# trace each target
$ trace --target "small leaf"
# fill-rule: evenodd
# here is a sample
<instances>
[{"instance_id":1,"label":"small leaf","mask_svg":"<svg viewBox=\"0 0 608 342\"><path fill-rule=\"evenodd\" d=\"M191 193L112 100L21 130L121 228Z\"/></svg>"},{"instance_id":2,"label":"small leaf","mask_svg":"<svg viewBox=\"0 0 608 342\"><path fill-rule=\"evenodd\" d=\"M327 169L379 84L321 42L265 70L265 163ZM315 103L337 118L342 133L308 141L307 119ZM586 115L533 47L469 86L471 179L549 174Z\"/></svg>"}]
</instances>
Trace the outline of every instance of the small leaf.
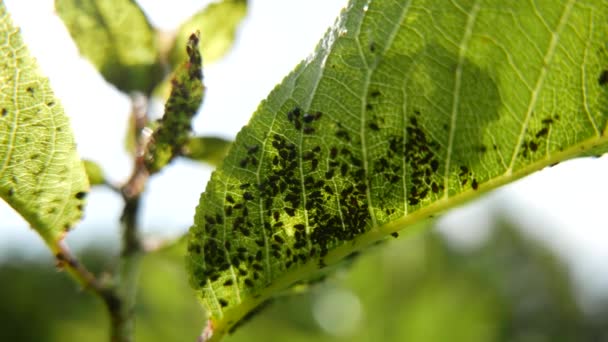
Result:
<instances>
[{"instance_id":1,"label":"small leaf","mask_svg":"<svg viewBox=\"0 0 608 342\"><path fill-rule=\"evenodd\" d=\"M230 147L232 142L219 137L204 136L202 137L194 137L190 138L183 152L184 157L208 163L217 166L222 162Z\"/></svg>"},{"instance_id":2,"label":"small leaf","mask_svg":"<svg viewBox=\"0 0 608 342\"><path fill-rule=\"evenodd\" d=\"M56 11L64 22L77 45L81 54L95 65L106 80L125 92L140 91L148 94L162 78L163 74L159 59L156 34L139 6L133 0L55 0Z\"/></svg>"},{"instance_id":3,"label":"small leaf","mask_svg":"<svg viewBox=\"0 0 608 342\"><path fill-rule=\"evenodd\" d=\"M578 156L590 149L599 154L608 151L608 89L602 77L608 65L608 0L575 0L547 2L541 7L530 1L428 1L352 0L316 48L261 104L248 125L242 129L222 165L214 173L202 195L189 236L187 263L192 284L210 315L206 336L219 339L268 298L388 235L506 183L567 158Z\"/></svg>"},{"instance_id":4,"label":"small leaf","mask_svg":"<svg viewBox=\"0 0 608 342\"><path fill-rule=\"evenodd\" d=\"M217 60L224 56L232 46L235 39L237 28L245 16L247 11L247 0L224 0L209 5L201 11L195 14L189 19L179 28L169 55L169 59L172 65L177 65L186 57L182 48L186 43L191 32L199 31L201 39L200 50L201 48L204 63L207 64Z\"/></svg>"},{"instance_id":5,"label":"small leaf","mask_svg":"<svg viewBox=\"0 0 608 342\"><path fill-rule=\"evenodd\" d=\"M57 251L57 243L70 228L81 218L85 198L89 188L84 168L77 154L74 140L67 117L51 89L48 80L40 74L39 67L23 42L19 31L13 24L3 2L0 3L0 113L0 196L20 214L38 232L53 251Z\"/></svg>"},{"instance_id":6,"label":"small leaf","mask_svg":"<svg viewBox=\"0 0 608 342\"><path fill-rule=\"evenodd\" d=\"M88 160L83 160L83 164L87 175L88 180L90 185L100 185L105 183L106 181L103 170L100 165L92 161Z\"/></svg>"},{"instance_id":7,"label":"small leaf","mask_svg":"<svg viewBox=\"0 0 608 342\"><path fill-rule=\"evenodd\" d=\"M191 34L186 48L188 59L175 71L172 81L172 89L171 94L165 106L164 116L158 121L158 125L153 134L149 145L146 160L146 168L152 173L157 172L171 161L175 156L180 155L183 148L190 139L191 129L191 121L201 105L204 94L204 86L202 80L202 68L200 52L198 48L199 39L197 34Z\"/></svg>"}]
</instances>

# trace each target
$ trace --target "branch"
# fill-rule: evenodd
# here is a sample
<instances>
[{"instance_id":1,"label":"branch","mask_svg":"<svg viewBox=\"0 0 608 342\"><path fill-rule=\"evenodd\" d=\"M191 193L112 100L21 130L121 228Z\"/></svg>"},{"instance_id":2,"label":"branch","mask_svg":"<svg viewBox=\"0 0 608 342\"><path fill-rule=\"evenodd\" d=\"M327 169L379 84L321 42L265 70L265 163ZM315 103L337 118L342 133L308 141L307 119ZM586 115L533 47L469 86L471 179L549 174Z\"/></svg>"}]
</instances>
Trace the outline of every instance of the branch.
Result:
<instances>
[{"instance_id":1,"label":"branch","mask_svg":"<svg viewBox=\"0 0 608 342\"><path fill-rule=\"evenodd\" d=\"M119 300L112 305L107 305L111 320L111 342L132 342L134 338L134 331L135 319L134 310L141 257L144 252L138 234L138 215L140 204L140 197L143 191L149 175L144 162L144 158L150 134L146 134L147 116L147 98L141 94L136 94L132 96L133 107L132 112L135 122L136 154L133 171L128 181L119 189L125 204L120 220L123 230L123 238L119 266L115 276L115 293Z\"/></svg>"}]
</instances>

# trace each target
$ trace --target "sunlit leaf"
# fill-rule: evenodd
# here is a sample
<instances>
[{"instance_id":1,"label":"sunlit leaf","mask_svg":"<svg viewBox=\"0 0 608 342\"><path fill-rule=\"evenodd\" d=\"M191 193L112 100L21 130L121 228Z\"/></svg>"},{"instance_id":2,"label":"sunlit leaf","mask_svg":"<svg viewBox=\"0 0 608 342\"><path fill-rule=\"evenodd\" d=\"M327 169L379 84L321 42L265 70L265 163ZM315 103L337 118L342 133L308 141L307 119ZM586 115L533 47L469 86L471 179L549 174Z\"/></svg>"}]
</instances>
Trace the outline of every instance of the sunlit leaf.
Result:
<instances>
[{"instance_id":1,"label":"sunlit leaf","mask_svg":"<svg viewBox=\"0 0 608 342\"><path fill-rule=\"evenodd\" d=\"M83 162L87 177L90 185L100 185L106 182L105 176L103 170L99 164L90 160L83 160Z\"/></svg>"},{"instance_id":2,"label":"sunlit leaf","mask_svg":"<svg viewBox=\"0 0 608 342\"><path fill-rule=\"evenodd\" d=\"M210 315L207 333L218 339L251 311L279 291L314 275L317 271L394 232L497 187L562 160L593 150L595 154L607 151L608 89L604 76L608 67L608 0L565 1L417 1L353 0L321 41L314 53L302 63L264 100L247 126L241 131L222 165L217 169L200 201L190 233L187 262L193 285Z\"/></svg>"},{"instance_id":3,"label":"sunlit leaf","mask_svg":"<svg viewBox=\"0 0 608 342\"><path fill-rule=\"evenodd\" d=\"M196 160L208 163L216 166L219 165L224 158L230 147L232 142L219 137L205 136L200 137L192 137L188 142L183 152L185 157Z\"/></svg>"},{"instance_id":4,"label":"sunlit leaf","mask_svg":"<svg viewBox=\"0 0 608 342\"><path fill-rule=\"evenodd\" d=\"M92 62L101 73L106 80L114 85L119 89L126 92L136 91L149 92L163 77L162 70L160 64L156 36L155 32L140 8L133 0L55 0L56 11L64 22L77 45L81 54Z\"/></svg>"},{"instance_id":5,"label":"sunlit leaf","mask_svg":"<svg viewBox=\"0 0 608 342\"><path fill-rule=\"evenodd\" d=\"M207 64L217 60L224 56L229 50L233 44L236 34L239 25L246 14L247 8L247 0L223 0L209 5L206 8L195 14L189 19L179 28L172 48L169 54L169 58L172 65L178 65L186 57L183 48L187 41L188 37L192 32L199 31L201 39L200 50L201 48L204 63Z\"/></svg>"},{"instance_id":6,"label":"sunlit leaf","mask_svg":"<svg viewBox=\"0 0 608 342\"><path fill-rule=\"evenodd\" d=\"M172 86L171 94L165 105L165 113L159 121L150 141L146 162L147 169L152 173L156 172L169 163L175 156L180 155L183 148L190 139L192 119L197 112L202 102L204 93L204 86L202 80L202 64L200 52L198 48L199 39L197 34L192 34L186 46L187 56L181 67L176 70L171 82Z\"/></svg>"},{"instance_id":7,"label":"sunlit leaf","mask_svg":"<svg viewBox=\"0 0 608 342\"><path fill-rule=\"evenodd\" d=\"M24 44L18 29L14 27L3 2L0 2L0 171L0 196L27 220L30 225L38 232L49 246L55 251L57 242L81 218L85 197L89 189L85 171L76 151L75 142L66 116L61 105L54 95L46 78L41 75L37 64Z\"/></svg>"}]
</instances>

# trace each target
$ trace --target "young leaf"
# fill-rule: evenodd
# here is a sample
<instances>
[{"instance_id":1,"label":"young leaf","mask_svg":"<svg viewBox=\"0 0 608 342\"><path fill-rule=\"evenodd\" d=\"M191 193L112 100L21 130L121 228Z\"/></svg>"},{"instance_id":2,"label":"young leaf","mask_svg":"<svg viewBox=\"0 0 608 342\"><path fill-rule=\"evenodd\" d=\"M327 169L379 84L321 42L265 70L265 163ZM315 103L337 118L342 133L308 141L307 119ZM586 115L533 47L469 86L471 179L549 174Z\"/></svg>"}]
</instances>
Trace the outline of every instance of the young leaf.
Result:
<instances>
[{"instance_id":1,"label":"young leaf","mask_svg":"<svg viewBox=\"0 0 608 342\"><path fill-rule=\"evenodd\" d=\"M155 32L139 6L132 0L55 0L56 11L64 22L77 45L81 54L92 62L101 73L106 80L125 92L140 91L148 94L163 77L162 69L159 62L158 50Z\"/></svg>"},{"instance_id":2,"label":"young leaf","mask_svg":"<svg viewBox=\"0 0 608 342\"><path fill-rule=\"evenodd\" d=\"M199 137L193 137L189 139L187 144L184 149L183 156L195 160L206 162L216 166L220 164L223 160L230 147L232 142L219 137L207 136L203 136Z\"/></svg>"},{"instance_id":3,"label":"young leaf","mask_svg":"<svg viewBox=\"0 0 608 342\"><path fill-rule=\"evenodd\" d=\"M194 226L190 229L187 262L193 285L210 315L206 336L220 337L235 326L248 313L277 292L315 274L320 269L396 231L527 174L589 150L599 153L607 151L608 89L604 76L608 67L608 2L604 0L530 2L421 0L417 1L352 0L309 58L302 62L261 104L248 125L239 134L224 162L214 173L196 211Z\"/></svg>"},{"instance_id":4,"label":"young leaf","mask_svg":"<svg viewBox=\"0 0 608 342\"><path fill-rule=\"evenodd\" d=\"M200 47L202 54L204 63L209 63L221 58L225 54L229 51L235 39L236 31L247 11L247 0L222 0L222 1L210 4L204 9L194 15L184 23L179 28L169 55L169 59L172 65L178 65L186 58L183 48L191 32L199 31L201 36L201 42Z\"/></svg>"},{"instance_id":5,"label":"young leaf","mask_svg":"<svg viewBox=\"0 0 608 342\"><path fill-rule=\"evenodd\" d=\"M190 138L191 130L191 121L201 105L204 94L204 86L202 80L202 64L200 52L198 47L199 41L198 34L191 34L186 46L187 56L181 67L176 70L171 83L173 88L165 106L165 112L153 134L149 145L145 161L147 169L152 173L156 172L169 163L175 156L179 155Z\"/></svg>"},{"instance_id":6,"label":"young leaf","mask_svg":"<svg viewBox=\"0 0 608 342\"><path fill-rule=\"evenodd\" d=\"M81 218L85 197L89 188L84 168L78 156L68 120L59 102L55 97L46 78L41 75L37 64L24 44L18 29L13 24L3 2L0 3L0 106L0 196L27 220L30 225L38 232L53 251L57 251L57 243L70 228Z\"/></svg>"},{"instance_id":7,"label":"young leaf","mask_svg":"<svg viewBox=\"0 0 608 342\"><path fill-rule=\"evenodd\" d=\"M103 170L99 164L90 160L83 160L83 163L88 180L90 185L100 185L106 182L105 176Z\"/></svg>"}]
</instances>

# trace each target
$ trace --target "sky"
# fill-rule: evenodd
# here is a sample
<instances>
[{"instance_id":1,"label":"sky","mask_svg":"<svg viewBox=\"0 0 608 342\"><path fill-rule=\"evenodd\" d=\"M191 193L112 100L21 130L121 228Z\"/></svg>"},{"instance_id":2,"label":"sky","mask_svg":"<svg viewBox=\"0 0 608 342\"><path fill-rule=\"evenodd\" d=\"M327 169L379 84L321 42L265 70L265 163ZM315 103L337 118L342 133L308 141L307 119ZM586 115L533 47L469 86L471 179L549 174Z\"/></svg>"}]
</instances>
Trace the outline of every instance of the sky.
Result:
<instances>
[{"instance_id":1,"label":"sky","mask_svg":"<svg viewBox=\"0 0 608 342\"><path fill-rule=\"evenodd\" d=\"M492 213L499 211L507 213L517 222L522 224L529 235L547 243L566 259L576 277L578 287L590 293L608 293L608 221L605 216L608 190L608 157L573 160L541 171L491 193L475 203L448 212L439 222L439 228L456 245L466 249L484 240ZM276 1L252 0L250 4L247 17L241 26L235 46L224 59L205 68L206 95L204 105L193 126L196 134L212 134L232 138L248 121L262 99L303 59L310 54L325 31L333 22L346 0L310 0ZM81 157L99 162L104 168L110 180L120 183L130 174L131 162L122 144L130 107L129 98L107 84L89 62L80 57L63 24L54 13L53 0L4 0L16 24L20 26L26 43L46 74L71 121ZM146 191L141 219L144 235L163 238L183 234L191 224L195 207L212 169L194 162L180 160L151 181ZM95 188L89 196L84 220L68 237L68 244L76 248L100 241L118 241L119 228L120 198L109 190ZM0 256L18 250L26 257L43 255L47 253L43 242L8 205L0 201ZM170 30L211 1L180 0L168 1L140 0L152 23L165 30Z\"/></svg>"}]
</instances>

